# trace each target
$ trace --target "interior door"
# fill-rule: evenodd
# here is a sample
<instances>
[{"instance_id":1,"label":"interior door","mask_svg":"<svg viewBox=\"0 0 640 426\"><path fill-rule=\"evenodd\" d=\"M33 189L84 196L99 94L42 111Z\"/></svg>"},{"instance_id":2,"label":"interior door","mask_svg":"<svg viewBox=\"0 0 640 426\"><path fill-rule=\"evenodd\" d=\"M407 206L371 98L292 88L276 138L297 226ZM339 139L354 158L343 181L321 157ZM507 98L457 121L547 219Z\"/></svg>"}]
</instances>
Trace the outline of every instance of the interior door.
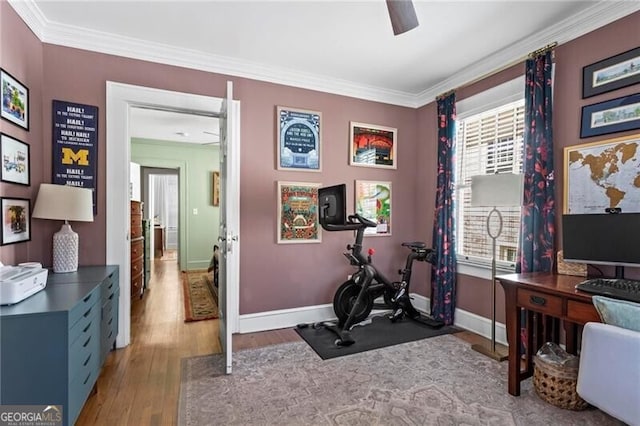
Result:
<instances>
[{"instance_id":1,"label":"interior door","mask_svg":"<svg viewBox=\"0 0 640 426\"><path fill-rule=\"evenodd\" d=\"M233 83L228 81L226 96L223 101L219 117L220 127L220 221L219 240L220 244L219 263L219 299L220 319L219 324L220 330L219 334L222 348L226 361L226 374L232 374L232 334L237 328L238 315L237 308L237 296L239 284L239 141L239 107L237 102L233 103Z\"/></svg>"}]
</instances>

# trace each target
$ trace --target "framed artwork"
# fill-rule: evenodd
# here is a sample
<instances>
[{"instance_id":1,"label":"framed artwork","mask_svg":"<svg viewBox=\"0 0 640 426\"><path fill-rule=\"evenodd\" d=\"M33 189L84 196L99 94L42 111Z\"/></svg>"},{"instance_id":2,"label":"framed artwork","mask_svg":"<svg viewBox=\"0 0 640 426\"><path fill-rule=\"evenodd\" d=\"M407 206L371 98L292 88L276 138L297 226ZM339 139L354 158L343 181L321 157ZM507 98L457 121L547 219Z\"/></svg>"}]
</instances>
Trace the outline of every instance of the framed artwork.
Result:
<instances>
[{"instance_id":1,"label":"framed artwork","mask_svg":"<svg viewBox=\"0 0 640 426\"><path fill-rule=\"evenodd\" d=\"M640 93L627 96L586 106L582 108L581 132L580 137L583 138L637 129L640 128Z\"/></svg>"},{"instance_id":2,"label":"framed artwork","mask_svg":"<svg viewBox=\"0 0 640 426\"><path fill-rule=\"evenodd\" d=\"M583 67L583 98L586 98L635 84L640 83L640 47L628 51L587 66Z\"/></svg>"},{"instance_id":3,"label":"framed artwork","mask_svg":"<svg viewBox=\"0 0 640 426\"><path fill-rule=\"evenodd\" d=\"M286 243L317 243L321 242L321 228L319 223L318 206L318 189L322 185L318 183L296 182L285 182L279 181L277 184L278 200L277 207L278 227L277 243L281 244Z\"/></svg>"},{"instance_id":4,"label":"framed artwork","mask_svg":"<svg viewBox=\"0 0 640 426\"><path fill-rule=\"evenodd\" d=\"M376 235L378 236L391 235L392 188L391 182L381 181L375 181L355 180L355 200L356 212L362 216L377 223L377 227L366 228L363 235Z\"/></svg>"},{"instance_id":5,"label":"framed artwork","mask_svg":"<svg viewBox=\"0 0 640 426\"><path fill-rule=\"evenodd\" d=\"M29 145L4 133L0 133L0 157L2 160L2 168L0 174L0 180L7 182L30 186L30 154Z\"/></svg>"},{"instance_id":6,"label":"framed artwork","mask_svg":"<svg viewBox=\"0 0 640 426\"><path fill-rule=\"evenodd\" d=\"M397 129L389 127L360 123L354 122L350 122L350 165L357 166L397 169L396 153L397 149Z\"/></svg>"},{"instance_id":7,"label":"framed artwork","mask_svg":"<svg viewBox=\"0 0 640 426\"><path fill-rule=\"evenodd\" d=\"M1 117L29 131L29 92L28 88L11 75L6 70L0 68L0 82L2 103L1 108Z\"/></svg>"},{"instance_id":8,"label":"framed artwork","mask_svg":"<svg viewBox=\"0 0 640 426\"><path fill-rule=\"evenodd\" d=\"M564 206L563 210L565 214L586 214L605 213L607 209L619 209L624 213L635 213L640 212L640 134L634 135L568 147L564 147Z\"/></svg>"},{"instance_id":9,"label":"framed artwork","mask_svg":"<svg viewBox=\"0 0 640 426\"><path fill-rule=\"evenodd\" d=\"M277 170L289 170L312 171L317 172L321 171L321 126L322 116L321 112L312 111L278 106L276 115L277 121L276 125L277 131Z\"/></svg>"},{"instance_id":10,"label":"framed artwork","mask_svg":"<svg viewBox=\"0 0 640 426\"><path fill-rule=\"evenodd\" d=\"M0 201L2 216L2 230L1 234L0 245L5 245L29 241L31 240L31 218L30 199L1 197Z\"/></svg>"},{"instance_id":11,"label":"framed artwork","mask_svg":"<svg viewBox=\"0 0 640 426\"><path fill-rule=\"evenodd\" d=\"M220 198L220 176L218 171L214 171L212 174L212 205L215 206L219 206Z\"/></svg>"}]
</instances>

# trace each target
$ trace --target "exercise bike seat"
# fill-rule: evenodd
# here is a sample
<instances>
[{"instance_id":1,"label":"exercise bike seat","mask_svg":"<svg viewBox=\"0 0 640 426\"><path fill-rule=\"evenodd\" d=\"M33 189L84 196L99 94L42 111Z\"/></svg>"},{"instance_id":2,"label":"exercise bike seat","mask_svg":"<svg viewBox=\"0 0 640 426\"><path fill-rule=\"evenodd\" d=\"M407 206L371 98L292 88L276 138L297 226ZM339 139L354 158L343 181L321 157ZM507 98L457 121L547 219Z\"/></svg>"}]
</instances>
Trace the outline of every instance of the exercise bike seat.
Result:
<instances>
[{"instance_id":1,"label":"exercise bike seat","mask_svg":"<svg viewBox=\"0 0 640 426\"><path fill-rule=\"evenodd\" d=\"M422 249L426 248L426 244L423 242L403 242L401 245L405 247L408 247L412 249Z\"/></svg>"}]
</instances>

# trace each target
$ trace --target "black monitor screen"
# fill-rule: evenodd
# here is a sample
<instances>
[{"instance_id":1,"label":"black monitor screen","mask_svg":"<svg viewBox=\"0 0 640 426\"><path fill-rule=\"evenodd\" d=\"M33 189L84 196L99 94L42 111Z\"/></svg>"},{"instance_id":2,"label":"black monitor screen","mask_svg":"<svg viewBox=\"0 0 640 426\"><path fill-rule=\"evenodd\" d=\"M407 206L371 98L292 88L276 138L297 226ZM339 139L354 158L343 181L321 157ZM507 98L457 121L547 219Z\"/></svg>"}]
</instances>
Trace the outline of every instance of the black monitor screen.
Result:
<instances>
[{"instance_id":1,"label":"black monitor screen","mask_svg":"<svg viewBox=\"0 0 640 426\"><path fill-rule=\"evenodd\" d=\"M640 266L640 213L621 213L619 214L597 214L563 215L562 229L563 239L563 254L564 260L596 264L631 266Z\"/></svg>"},{"instance_id":2,"label":"black monitor screen","mask_svg":"<svg viewBox=\"0 0 640 426\"><path fill-rule=\"evenodd\" d=\"M344 184L334 186L319 188L318 193L319 212L320 222L323 227L326 225L344 225L346 222L346 185Z\"/></svg>"}]
</instances>

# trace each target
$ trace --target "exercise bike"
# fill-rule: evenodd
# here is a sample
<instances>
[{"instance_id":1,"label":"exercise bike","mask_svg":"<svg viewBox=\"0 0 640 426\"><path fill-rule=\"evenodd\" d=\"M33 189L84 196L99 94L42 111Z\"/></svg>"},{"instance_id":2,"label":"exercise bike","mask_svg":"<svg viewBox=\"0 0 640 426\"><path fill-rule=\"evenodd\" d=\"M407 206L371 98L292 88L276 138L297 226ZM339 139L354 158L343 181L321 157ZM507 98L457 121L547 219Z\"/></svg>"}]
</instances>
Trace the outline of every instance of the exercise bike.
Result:
<instances>
[{"instance_id":1,"label":"exercise bike","mask_svg":"<svg viewBox=\"0 0 640 426\"><path fill-rule=\"evenodd\" d=\"M333 331L338 337L336 344L341 347L351 345L355 342L350 333L351 327L367 319L375 305L375 300L381 297L385 303L381 306L392 310L388 317L393 323L406 316L433 328L443 327L443 322L421 315L410 302L409 289L413 262L418 260L434 264L434 251L421 242L406 242L401 245L411 250L407 257L404 269L399 270L401 281L391 282L372 264L372 250L365 256L362 252L362 242L366 227L377 227L376 223L358 214L349 215L348 220L341 223L340 209L332 205L342 196L331 195L329 202L323 204L321 191L320 196L320 224L326 231L356 231L355 243L347 245L347 250L344 254L351 264L359 269L347 281L340 285L334 296L333 307L338 320L337 324L322 323L321 325ZM344 193L344 185L340 185L340 192ZM332 217L337 217L337 220L331 220ZM335 186L328 190L335 190Z\"/></svg>"}]
</instances>

